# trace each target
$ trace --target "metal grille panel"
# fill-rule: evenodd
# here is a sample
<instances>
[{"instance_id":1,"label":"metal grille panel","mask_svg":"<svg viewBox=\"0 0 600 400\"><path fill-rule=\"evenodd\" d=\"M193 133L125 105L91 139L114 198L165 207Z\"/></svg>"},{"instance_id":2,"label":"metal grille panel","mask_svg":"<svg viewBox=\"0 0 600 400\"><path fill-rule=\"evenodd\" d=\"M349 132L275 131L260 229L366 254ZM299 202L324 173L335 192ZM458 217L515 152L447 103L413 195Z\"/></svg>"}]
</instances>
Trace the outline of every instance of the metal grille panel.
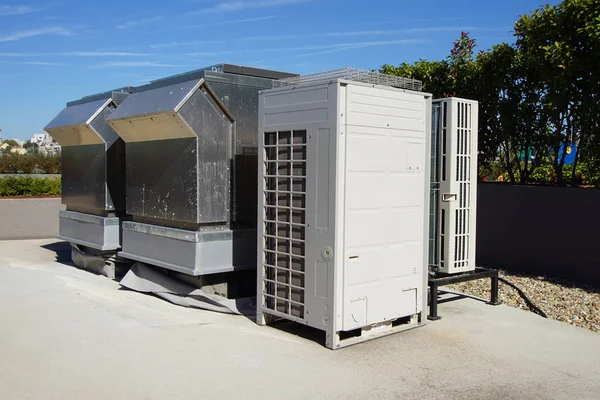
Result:
<instances>
[{"instance_id":1,"label":"metal grille panel","mask_svg":"<svg viewBox=\"0 0 600 400\"><path fill-rule=\"evenodd\" d=\"M299 318L304 318L305 292L305 279L306 199L306 152L307 134L305 130L266 132L264 136L264 173L264 210L263 219L264 223L263 282L263 307Z\"/></svg>"},{"instance_id":2,"label":"metal grille panel","mask_svg":"<svg viewBox=\"0 0 600 400\"><path fill-rule=\"evenodd\" d=\"M280 87L298 84L317 83L324 83L338 79L344 79L352 81L389 86L409 90L422 91L422 82L418 80L407 78L383 74L373 71L369 71L346 67L346 68L339 69L301 76L294 77L273 81L273 87Z\"/></svg>"},{"instance_id":3,"label":"metal grille panel","mask_svg":"<svg viewBox=\"0 0 600 400\"><path fill-rule=\"evenodd\" d=\"M448 273L455 273L467 271L474 269L474 225L471 219L475 214L474 190L476 183L472 165L476 165L476 145L477 123L476 119L477 105L469 101L461 101L457 99L446 99L441 101L440 129L441 133L439 159L440 183L442 188L441 203L439 238L439 270Z\"/></svg>"},{"instance_id":4,"label":"metal grille panel","mask_svg":"<svg viewBox=\"0 0 600 400\"><path fill-rule=\"evenodd\" d=\"M470 185L471 149L471 104L459 102L457 105L457 121L456 160L457 164L456 173L456 180L459 186L458 201L459 206L455 213L455 247L454 268L463 268L468 266L469 244L469 229Z\"/></svg>"},{"instance_id":5,"label":"metal grille panel","mask_svg":"<svg viewBox=\"0 0 600 400\"><path fill-rule=\"evenodd\" d=\"M432 273L436 271L439 266L440 261L439 256L440 236L440 232L443 234L439 228L440 222L439 210L440 182L440 174L441 136L441 126L440 121L442 108L440 104L434 104L432 108L432 124L430 170L430 195L429 236L429 272Z\"/></svg>"}]
</instances>

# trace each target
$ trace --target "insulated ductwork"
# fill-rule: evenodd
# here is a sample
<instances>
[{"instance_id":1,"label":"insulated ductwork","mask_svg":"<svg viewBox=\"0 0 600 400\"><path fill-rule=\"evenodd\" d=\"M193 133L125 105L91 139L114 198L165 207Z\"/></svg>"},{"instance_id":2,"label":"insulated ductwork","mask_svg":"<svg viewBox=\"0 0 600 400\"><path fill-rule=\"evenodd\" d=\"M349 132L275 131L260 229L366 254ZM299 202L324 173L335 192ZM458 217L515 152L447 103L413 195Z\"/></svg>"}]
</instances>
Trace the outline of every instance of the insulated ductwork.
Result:
<instances>
[{"instance_id":1,"label":"insulated ductwork","mask_svg":"<svg viewBox=\"0 0 600 400\"><path fill-rule=\"evenodd\" d=\"M115 250L119 248L119 217L123 215L125 210L125 143L105 121L129 93L120 91L108 92L92 96L70 103L44 128L62 147L62 203L66 205L67 210L60 213L59 237L70 242L102 250Z\"/></svg>"}]
</instances>

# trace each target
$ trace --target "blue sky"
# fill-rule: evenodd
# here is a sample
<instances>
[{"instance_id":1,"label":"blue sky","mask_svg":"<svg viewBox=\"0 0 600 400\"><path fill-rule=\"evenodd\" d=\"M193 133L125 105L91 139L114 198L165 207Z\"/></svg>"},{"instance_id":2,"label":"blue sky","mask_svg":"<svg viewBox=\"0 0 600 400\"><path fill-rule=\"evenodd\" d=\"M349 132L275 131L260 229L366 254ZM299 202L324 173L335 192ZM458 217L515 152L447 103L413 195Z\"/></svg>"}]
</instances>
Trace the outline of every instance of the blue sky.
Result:
<instances>
[{"instance_id":1,"label":"blue sky","mask_svg":"<svg viewBox=\"0 0 600 400\"><path fill-rule=\"evenodd\" d=\"M0 128L5 139L15 137L28 138L43 128L64 106L66 102L83 96L124 86L138 86L150 80L222 62L289 71L303 74L348 66L365 69L374 69L385 63L396 64L424 59L439 59L445 57L462 30L469 31L482 49L504 41L512 42L512 26L518 15L527 13L541 4L541 0L479 0L427 1L379 0L375 2L352 0L159 0L107 2L74 0L20 1L0 0Z\"/></svg>"}]
</instances>

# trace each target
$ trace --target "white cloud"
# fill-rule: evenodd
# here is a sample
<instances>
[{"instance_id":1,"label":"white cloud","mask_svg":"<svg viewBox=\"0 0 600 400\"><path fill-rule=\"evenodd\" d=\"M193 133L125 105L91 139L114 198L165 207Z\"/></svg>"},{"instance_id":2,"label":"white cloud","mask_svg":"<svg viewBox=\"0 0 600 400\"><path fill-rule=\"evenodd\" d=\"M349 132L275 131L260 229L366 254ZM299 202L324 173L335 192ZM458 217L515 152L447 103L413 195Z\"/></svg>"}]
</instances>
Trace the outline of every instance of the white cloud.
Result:
<instances>
[{"instance_id":1,"label":"white cloud","mask_svg":"<svg viewBox=\"0 0 600 400\"><path fill-rule=\"evenodd\" d=\"M198 52L181 54L186 57L214 57L224 55L234 55L248 53L254 53L259 54L265 52L297 52L306 51L310 53L295 56L300 57L317 54L323 54L348 50L358 48L402 44L413 44L427 42L423 39L403 39L399 40L379 41L353 42L349 42L321 45L312 45L266 48L250 48L239 50L227 50L211 52Z\"/></svg>"},{"instance_id":2,"label":"white cloud","mask_svg":"<svg viewBox=\"0 0 600 400\"><path fill-rule=\"evenodd\" d=\"M64 56L89 57L141 57L152 56L156 54L146 53L122 52L98 51L74 51L72 52L42 53L28 53L0 52L0 57L41 57Z\"/></svg>"},{"instance_id":3,"label":"white cloud","mask_svg":"<svg viewBox=\"0 0 600 400\"><path fill-rule=\"evenodd\" d=\"M235 0L233 1L227 1L218 3L210 7L200 9L191 13L222 12L232 12L253 9L257 9L293 5L313 1L311 0Z\"/></svg>"},{"instance_id":4,"label":"white cloud","mask_svg":"<svg viewBox=\"0 0 600 400\"><path fill-rule=\"evenodd\" d=\"M60 63L41 61L23 61L22 64L31 65L49 65L47 66L54 65L52 66L60 65L64 65Z\"/></svg>"},{"instance_id":5,"label":"white cloud","mask_svg":"<svg viewBox=\"0 0 600 400\"><path fill-rule=\"evenodd\" d=\"M179 47L192 46L208 44L212 44L225 43L225 41L223 40L217 40L213 41L197 41L179 42L175 41L168 43L156 44L147 46L153 49L166 48Z\"/></svg>"},{"instance_id":6,"label":"white cloud","mask_svg":"<svg viewBox=\"0 0 600 400\"><path fill-rule=\"evenodd\" d=\"M108 68L121 67L125 68L150 67L181 67L181 65L166 64L162 63L152 62L106 62L98 65L88 66L91 68Z\"/></svg>"},{"instance_id":7,"label":"white cloud","mask_svg":"<svg viewBox=\"0 0 600 400\"><path fill-rule=\"evenodd\" d=\"M277 35L246 37L241 39L245 41L260 41L283 40L289 40L310 38L325 37L378 36L405 34L448 32L457 32L458 34L462 31L503 31L507 29L505 28L464 27L452 26L432 26L434 27L411 28L403 29L381 30L365 30L345 31L302 34Z\"/></svg>"},{"instance_id":8,"label":"white cloud","mask_svg":"<svg viewBox=\"0 0 600 400\"><path fill-rule=\"evenodd\" d=\"M40 11L44 8L35 7L26 5L16 6L6 5L0 4L0 16L5 16L18 15L27 14Z\"/></svg>"},{"instance_id":9,"label":"white cloud","mask_svg":"<svg viewBox=\"0 0 600 400\"><path fill-rule=\"evenodd\" d=\"M88 57L142 57L151 56L155 54L146 53L124 52L97 51L82 51L80 52L75 52L59 53L59 55L75 56Z\"/></svg>"},{"instance_id":10,"label":"white cloud","mask_svg":"<svg viewBox=\"0 0 600 400\"><path fill-rule=\"evenodd\" d=\"M46 35L64 36L71 35L72 32L64 27L57 26L55 27L50 27L14 32L8 35L0 36L0 42L15 41L37 36L48 36Z\"/></svg>"},{"instance_id":11,"label":"white cloud","mask_svg":"<svg viewBox=\"0 0 600 400\"><path fill-rule=\"evenodd\" d=\"M208 22L200 24L177 26L174 24L172 24L167 28L163 28L158 30L154 30L153 33L164 32L169 32L181 30L186 30L198 28L205 28L238 24L270 20L278 17L278 15L269 15L267 16L230 20L215 22ZM198 11L194 11L196 12L186 13L189 15L198 14Z\"/></svg>"},{"instance_id":12,"label":"white cloud","mask_svg":"<svg viewBox=\"0 0 600 400\"><path fill-rule=\"evenodd\" d=\"M164 15L159 15L157 16L139 19L126 22L117 26L116 25L116 29L121 30L129 29L148 24L160 21L164 19Z\"/></svg>"},{"instance_id":13,"label":"white cloud","mask_svg":"<svg viewBox=\"0 0 600 400\"><path fill-rule=\"evenodd\" d=\"M351 43L341 44L336 47L332 47L328 49L297 55L296 57L304 57L316 55L327 54L337 52L345 51L354 49L372 47L379 46L383 46L405 44L415 44L427 42L422 39L401 39L403 40L381 41L373 41L367 42Z\"/></svg>"},{"instance_id":14,"label":"white cloud","mask_svg":"<svg viewBox=\"0 0 600 400\"><path fill-rule=\"evenodd\" d=\"M51 66L64 65L60 63L41 61L0 61L0 64L10 64L31 65L38 65Z\"/></svg>"}]
</instances>

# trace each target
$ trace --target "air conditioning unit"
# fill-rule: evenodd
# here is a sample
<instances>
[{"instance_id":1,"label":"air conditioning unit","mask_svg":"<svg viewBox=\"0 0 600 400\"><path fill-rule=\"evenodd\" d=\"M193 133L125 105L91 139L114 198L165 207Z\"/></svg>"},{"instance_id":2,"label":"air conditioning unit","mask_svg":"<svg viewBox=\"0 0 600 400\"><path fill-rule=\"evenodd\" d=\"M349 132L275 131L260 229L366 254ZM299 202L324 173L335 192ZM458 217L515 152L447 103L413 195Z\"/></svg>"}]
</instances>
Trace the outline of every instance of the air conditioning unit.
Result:
<instances>
[{"instance_id":1,"label":"air conditioning unit","mask_svg":"<svg viewBox=\"0 0 600 400\"><path fill-rule=\"evenodd\" d=\"M437 198L437 241L438 251L431 252L438 258L429 263L435 265L438 273L453 274L475 270L476 211L477 195L477 162L478 102L459 98L446 98L433 101L434 109L438 108L440 113L434 113L434 119L437 115L437 127L438 133L436 161L437 170L432 172L432 192ZM439 187L439 191L434 193L434 186Z\"/></svg>"},{"instance_id":2,"label":"air conditioning unit","mask_svg":"<svg viewBox=\"0 0 600 400\"><path fill-rule=\"evenodd\" d=\"M322 74L306 82L298 78L283 87L262 91L259 96L259 168L258 287L257 317L260 325L280 317L326 331L326 347L334 349L418 326L425 321L427 298L428 235L429 227L429 172L432 99L429 94L374 84L386 76L362 71L357 80L342 79L349 70L343 70L338 74Z\"/></svg>"}]
</instances>

